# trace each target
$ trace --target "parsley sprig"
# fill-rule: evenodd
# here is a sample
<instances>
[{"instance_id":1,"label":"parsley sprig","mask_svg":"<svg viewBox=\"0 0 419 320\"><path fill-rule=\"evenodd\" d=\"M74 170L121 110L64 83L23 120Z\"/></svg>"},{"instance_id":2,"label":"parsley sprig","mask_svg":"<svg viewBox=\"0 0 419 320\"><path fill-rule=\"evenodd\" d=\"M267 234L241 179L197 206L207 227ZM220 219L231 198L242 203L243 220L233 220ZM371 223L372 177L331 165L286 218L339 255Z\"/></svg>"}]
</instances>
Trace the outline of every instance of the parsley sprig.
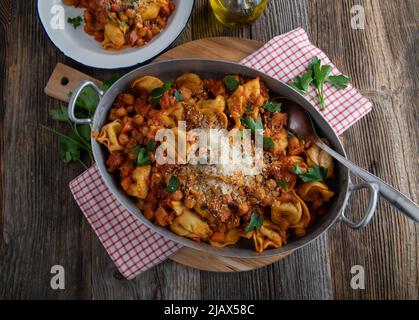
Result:
<instances>
[{"instance_id":1,"label":"parsley sprig","mask_svg":"<svg viewBox=\"0 0 419 320\"><path fill-rule=\"evenodd\" d=\"M239 81L239 77L237 76L227 75L229 76L224 77L223 81L226 87L229 91L233 91L236 90L240 83Z\"/></svg>"},{"instance_id":2,"label":"parsley sprig","mask_svg":"<svg viewBox=\"0 0 419 320\"><path fill-rule=\"evenodd\" d=\"M340 89L346 89L348 85L350 78L343 74L335 76L331 75L332 70L332 66L328 65L323 65L321 61L318 57L315 57L308 66L307 71L303 74L296 77L292 83L289 85L303 94L307 94L309 89L310 85L314 87L317 93L322 111L326 109L324 89L325 84L327 83L336 87Z\"/></svg>"},{"instance_id":3,"label":"parsley sprig","mask_svg":"<svg viewBox=\"0 0 419 320\"><path fill-rule=\"evenodd\" d=\"M60 123L65 123L70 130L61 132L45 125L41 125L41 127L59 136L60 138L60 157L63 162L67 164L73 162L79 162L83 167L87 168L86 163L81 159L82 157L81 151L85 151L88 155L91 162L93 162L93 156L90 142L91 130L89 125L77 125L71 122L68 116L67 108L61 107L63 108L51 110L50 115L52 119ZM90 87L86 87L80 94L76 102L76 115L81 118L91 118L94 114L97 106L99 102L99 98L96 92ZM100 87L105 91L116 81L119 79L119 75L114 75L109 78L105 79Z\"/></svg>"},{"instance_id":4,"label":"parsley sprig","mask_svg":"<svg viewBox=\"0 0 419 320\"><path fill-rule=\"evenodd\" d=\"M166 189L166 192L170 194L174 193L179 187L180 186L180 182L178 178L174 176L171 176L169 183Z\"/></svg>"},{"instance_id":5,"label":"parsley sprig","mask_svg":"<svg viewBox=\"0 0 419 320\"><path fill-rule=\"evenodd\" d=\"M170 80L166 82L165 82L163 86L159 88L152 90L150 94L151 98L150 102L152 106L154 106L158 104L160 99L162 98L165 93L169 90L172 84L172 81Z\"/></svg>"},{"instance_id":6,"label":"parsley sprig","mask_svg":"<svg viewBox=\"0 0 419 320\"><path fill-rule=\"evenodd\" d=\"M81 16L76 16L78 17L72 18L69 17L67 21L68 23L73 25L74 29L77 29L81 24L83 20Z\"/></svg>"},{"instance_id":7,"label":"parsley sprig","mask_svg":"<svg viewBox=\"0 0 419 320\"><path fill-rule=\"evenodd\" d=\"M305 174L298 165L296 165L289 170L290 172L295 174L299 176L303 181L304 182L312 182L323 181L327 176L328 172L327 168L321 167L317 165L314 165L311 167L309 169Z\"/></svg>"},{"instance_id":8,"label":"parsley sprig","mask_svg":"<svg viewBox=\"0 0 419 320\"><path fill-rule=\"evenodd\" d=\"M264 220L263 216L258 215L257 213L253 212L251 216L250 220L246 228L245 227L245 232L247 233L255 229L258 230L262 227Z\"/></svg>"}]
</instances>

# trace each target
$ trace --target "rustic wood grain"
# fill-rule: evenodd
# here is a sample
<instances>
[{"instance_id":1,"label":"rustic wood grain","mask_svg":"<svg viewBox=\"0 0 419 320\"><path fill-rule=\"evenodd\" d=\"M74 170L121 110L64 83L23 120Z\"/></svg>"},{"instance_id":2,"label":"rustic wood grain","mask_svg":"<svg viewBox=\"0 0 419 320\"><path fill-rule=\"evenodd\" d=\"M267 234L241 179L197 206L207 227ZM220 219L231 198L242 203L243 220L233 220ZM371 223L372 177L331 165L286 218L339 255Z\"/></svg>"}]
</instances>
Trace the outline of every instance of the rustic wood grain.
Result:
<instances>
[{"instance_id":1,"label":"rustic wood grain","mask_svg":"<svg viewBox=\"0 0 419 320\"><path fill-rule=\"evenodd\" d=\"M131 281L122 280L114 266L72 199L68 189L68 182L84 169L77 165L65 166L58 160L58 139L38 127L41 122L56 126L49 118L48 110L60 107L60 103L46 97L43 88L57 62L64 62L100 80L110 73L81 66L63 56L49 43L36 19L35 1L0 1L0 193L1 197L0 230L0 298L135 299L167 298L194 299L198 298L277 299L308 298L331 299L418 298L418 227L381 201L377 215L366 229L357 232L339 224L322 238L275 264L252 272L227 274L201 272L167 261ZM305 28L315 44L322 48L341 69L352 77L354 84L374 102L374 111L345 134L345 144L350 158L399 188L418 202L418 113L417 22L418 2L414 0L271 0L262 18L252 25L241 29L225 30L211 14L207 0L197 0L194 12L187 28L178 40L178 44L205 37L230 36L266 41L275 35L299 27ZM49 289L50 269L56 263L66 267L66 290L57 292ZM350 25L350 9L353 4L362 4L365 9L367 21L365 30L351 30ZM350 267L356 264L364 265L366 273L366 289L355 291L350 288ZM352 201L348 216L359 218L366 203L366 195L361 194Z\"/></svg>"},{"instance_id":2,"label":"rustic wood grain","mask_svg":"<svg viewBox=\"0 0 419 320\"><path fill-rule=\"evenodd\" d=\"M374 104L374 110L363 120L345 133L345 146L350 159L384 179L417 202L418 198L418 122L419 116L417 104L418 81L417 70L417 17L418 1L345 1L339 6L330 6L330 0L310 2L309 16L321 18L311 21L311 37L332 59L345 72L351 75L354 83ZM417 224L403 216L382 200L378 207L376 216L368 227L361 231L353 231L345 226L339 225L329 233L329 247L334 297L348 299L418 299L418 239ZM366 16L365 30L352 30L350 23L350 8L356 4L364 5ZM352 290L350 286L350 270L353 265L361 265L365 267L366 281L365 290ZM367 199L365 194L356 194L351 202L348 215L359 219L364 211Z\"/></svg>"}]
</instances>

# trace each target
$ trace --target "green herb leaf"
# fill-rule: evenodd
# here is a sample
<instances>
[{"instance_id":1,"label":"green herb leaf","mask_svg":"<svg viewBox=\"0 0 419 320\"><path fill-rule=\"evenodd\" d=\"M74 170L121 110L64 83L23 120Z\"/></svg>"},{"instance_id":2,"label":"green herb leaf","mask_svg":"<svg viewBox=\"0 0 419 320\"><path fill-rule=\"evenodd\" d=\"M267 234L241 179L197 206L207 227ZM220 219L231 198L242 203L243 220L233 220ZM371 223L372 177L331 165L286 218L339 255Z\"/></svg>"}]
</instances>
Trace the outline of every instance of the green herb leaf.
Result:
<instances>
[{"instance_id":1,"label":"green herb leaf","mask_svg":"<svg viewBox=\"0 0 419 320\"><path fill-rule=\"evenodd\" d=\"M259 229L262 227L264 220L263 216L258 215L257 213L253 212L251 216L250 220L246 228L245 229L246 234L254 229L260 230Z\"/></svg>"},{"instance_id":2,"label":"green herb leaf","mask_svg":"<svg viewBox=\"0 0 419 320\"><path fill-rule=\"evenodd\" d=\"M63 161L63 162L67 164L73 161L77 161L80 160L80 148L81 150L80 144L79 146L80 141L79 137L73 132L71 132L67 135L62 135L60 138L60 157Z\"/></svg>"},{"instance_id":3,"label":"green herb leaf","mask_svg":"<svg viewBox=\"0 0 419 320\"><path fill-rule=\"evenodd\" d=\"M287 133L287 135L289 138L295 136L292 132L288 130Z\"/></svg>"},{"instance_id":4,"label":"green herb leaf","mask_svg":"<svg viewBox=\"0 0 419 320\"><path fill-rule=\"evenodd\" d=\"M346 89L350 80L350 79L348 76L344 75L339 75L337 76L329 76L326 80L326 82L335 86L340 89Z\"/></svg>"},{"instance_id":5,"label":"green herb leaf","mask_svg":"<svg viewBox=\"0 0 419 320\"><path fill-rule=\"evenodd\" d=\"M69 17L67 21L68 23L73 25L74 29L75 29L80 26L83 20L81 16L76 16L78 17L72 18Z\"/></svg>"},{"instance_id":6,"label":"green herb leaf","mask_svg":"<svg viewBox=\"0 0 419 320\"><path fill-rule=\"evenodd\" d=\"M294 80L290 85L292 87L298 91L303 94L306 94L310 85L313 81L313 74L312 70L309 70L301 76L297 76Z\"/></svg>"},{"instance_id":7,"label":"green herb leaf","mask_svg":"<svg viewBox=\"0 0 419 320\"><path fill-rule=\"evenodd\" d=\"M275 146L274 142L273 142L272 138L268 137L264 137L263 140L263 146L264 150L269 151L273 150Z\"/></svg>"},{"instance_id":8,"label":"green herb leaf","mask_svg":"<svg viewBox=\"0 0 419 320\"><path fill-rule=\"evenodd\" d=\"M304 182L313 182L322 181L326 178L328 173L327 168L321 167L317 165L312 165L314 166L310 167L307 173L304 173L298 165L297 165L292 168L289 171L299 176L303 181Z\"/></svg>"},{"instance_id":9,"label":"green herb leaf","mask_svg":"<svg viewBox=\"0 0 419 320\"><path fill-rule=\"evenodd\" d=\"M263 106L264 106L264 108L273 113L278 112L280 112L282 108L282 104L277 102L272 102L266 101Z\"/></svg>"},{"instance_id":10,"label":"green herb leaf","mask_svg":"<svg viewBox=\"0 0 419 320\"><path fill-rule=\"evenodd\" d=\"M180 182L178 178L174 176L171 176L170 181L169 179L169 184L166 189L166 192L172 194L170 193L174 193L177 190L180 185Z\"/></svg>"},{"instance_id":11,"label":"green herb leaf","mask_svg":"<svg viewBox=\"0 0 419 320\"><path fill-rule=\"evenodd\" d=\"M184 98L182 94L177 90L175 92L175 97L176 101L180 102L184 101Z\"/></svg>"},{"instance_id":12,"label":"green herb leaf","mask_svg":"<svg viewBox=\"0 0 419 320\"><path fill-rule=\"evenodd\" d=\"M247 118L242 117L241 120L242 124L249 129L254 133L257 131L255 130L262 130L264 129L263 124L260 119L256 119L256 120L250 117L245 117Z\"/></svg>"},{"instance_id":13,"label":"green herb leaf","mask_svg":"<svg viewBox=\"0 0 419 320\"><path fill-rule=\"evenodd\" d=\"M283 179L279 179L281 180L278 180L278 184L284 189L288 189L289 187L289 183Z\"/></svg>"},{"instance_id":14,"label":"green herb leaf","mask_svg":"<svg viewBox=\"0 0 419 320\"><path fill-rule=\"evenodd\" d=\"M151 99L150 103L154 106L158 104L159 101L163 96L170 88L172 84L172 81L167 81L162 87L154 89L150 94L151 95Z\"/></svg>"},{"instance_id":15,"label":"green herb leaf","mask_svg":"<svg viewBox=\"0 0 419 320\"><path fill-rule=\"evenodd\" d=\"M142 146L138 145L137 146L133 148L130 152L130 154L133 154L134 155L140 152L143 148Z\"/></svg>"},{"instance_id":16,"label":"green herb leaf","mask_svg":"<svg viewBox=\"0 0 419 320\"><path fill-rule=\"evenodd\" d=\"M60 122L65 122L69 121L67 109L63 107L60 109L58 109L50 110L50 114L53 120Z\"/></svg>"},{"instance_id":17,"label":"green herb leaf","mask_svg":"<svg viewBox=\"0 0 419 320\"><path fill-rule=\"evenodd\" d=\"M201 211L204 211L208 209L208 206L206 204L202 204L200 207Z\"/></svg>"},{"instance_id":18,"label":"green herb leaf","mask_svg":"<svg viewBox=\"0 0 419 320\"><path fill-rule=\"evenodd\" d=\"M147 143L147 147L146 147L148 151L153 152L155 149L155 143L156 145L155 141L151 140Z\"/></svg>"},{"instance_id":19,"label":"green herb leaf","mask_svg":"<svg viewBox=\"0 0 419 320\"><path fill-rule=\"evenodd\" d=\"M90 125L84 124L86 125L79 125L77 126L77 130L81 137L88 143L90 143L91 137L91 129Z\"/></svg>"},{"instance_id":20,"label":"green herb leaf","mask_svg":"<svg viewBox=\"0 0 419 320\"><path fill-rule=\"evenodd\" d=\"M148 154L148 150L145 148L141 148L138 154L137 160L137 164L138 166L142 166L147 165L151 163L151 159L149 155Z\"/></svg>"},{"instance_id":21,"label":"green herb leaf","mask_svg":"<svg viewBox=\"0 0 419 320\"><path fill-rule=\"evenodd\" d=\"M100 87L101 87L101 89L105 91L111 87L116 81L120 79L121 76L118 74L114 74L109 77L103 80L103 81Z\"/></svg>"},{"instance_id":22,"label":"green herb leaf","mask_svg":"<svg viewBox=\"0 0 419 320\"><path fill-rule=\"evenodd\" d=\"M236 90L240 83L238 77L236 76L232 76L231 75L224 77L224 79L223 80L225 85L229 91L233 91Z\"/></svg>"}]
</instances>

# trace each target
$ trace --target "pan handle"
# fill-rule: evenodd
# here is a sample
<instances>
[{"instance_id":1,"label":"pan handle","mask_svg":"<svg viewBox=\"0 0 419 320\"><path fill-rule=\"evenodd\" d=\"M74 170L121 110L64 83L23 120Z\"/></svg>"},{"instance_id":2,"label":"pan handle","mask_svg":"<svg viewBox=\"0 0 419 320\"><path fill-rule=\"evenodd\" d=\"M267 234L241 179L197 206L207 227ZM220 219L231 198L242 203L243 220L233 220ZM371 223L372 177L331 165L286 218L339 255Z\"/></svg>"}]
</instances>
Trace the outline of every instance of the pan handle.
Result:
<instances>
[{"instance_id":1,"label":"pan handle","mask_svg":"<svg viewBox=\"0 0 419 320\"><path fill-rule=\"evenodd\" d=\"M365 215L363 219L359 222L355 222L347 218L344 211L342 213L342 221L352 229L360 229L366 226L371 220L375 212L378 200L379 194L379 185L373 182L365 182L360 184L354 185L351 184L349 188L349 196L351 196L352 192L362 189L368 189L370 194L370 199L368 207Z\"/></svg>"},{"instance_id":2,"label":"pan handle","mask_svg":"<svg viewBox=\"0 0 419 320\"><path fill-rule=\"evenodd\" d=\"M91 87L96 91L100 98L102 98L104 94L104 90L103 92L94 82L87 80L82 82L81 82L73 92L70 99L68 109L68 115L70 120L77 124L89 124L93 123L91 118L87 118L83 119L77 118L75 114L76 102L79 96L83 89L87 87Z\"/></svg>"}]
</instances>

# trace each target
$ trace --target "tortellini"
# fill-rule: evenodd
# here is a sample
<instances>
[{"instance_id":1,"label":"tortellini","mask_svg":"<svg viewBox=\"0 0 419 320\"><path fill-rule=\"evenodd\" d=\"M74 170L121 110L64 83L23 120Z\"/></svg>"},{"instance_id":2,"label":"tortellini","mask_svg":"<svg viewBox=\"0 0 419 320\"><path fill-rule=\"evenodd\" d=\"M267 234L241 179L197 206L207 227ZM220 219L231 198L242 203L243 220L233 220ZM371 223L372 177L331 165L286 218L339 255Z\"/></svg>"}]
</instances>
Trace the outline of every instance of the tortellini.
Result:
<instances>
[{"instance_id":1,"label":"tortellini","mask_svg":"<svg viewBox=\"0 0 419 320\"><path fill-rule=\"evenodd\" d=\"M302 199L296 195L294 191L289 193L283 194L279 201L275 201L271 207L271 218L273 222L279 226L283 227L285 229L289 227L296 229L303 229L307 227L310 221L310 213L306 205Z\"/></svg>"},{"instance_id":2,"label":"tortellini","mask_svg":"<svg viewBox=\"0 0 419 320\"><path fill-rule=\"evenodd\" d=\"M137 167L134 171L132 175L133 183L126 189L125 190L128 194L135 197L139 199L146 199L148 194L149 187L149 183L151 171L151 167L150 165L146 165L146 166Z\"/></svg>"},{"instance_id":3,"label":"tortellini","mask_svg":"<svg viewBox=\"0 0 419 320\"><path fill-rule=\"evenodd\" d=\"M105 49L112 50L119 50L123 48L125 44L125 28L119 27L120 23L115 24L111 22L106 24L105 23L104 32L104 37L103 46Z\"/></svg>"},{"instance_id":4,"label":"tortellini","mask_svg":"<svg viewBox=\"0 0 419 320\"><path fill-rule=\"evenodd\" d=\"M270 221L265 218L262 227L258 230L253 231L253 235L252 237L255 248L257 252L262 252L269 247L278 248L282 247L286 241L285 233L276 225Z\"/></svg>"},{"instance_id":5,"label":"tortellini","mask_svg":"<svg viewBox=\"0 0 419 320\"><path fill-rule=\"evenodd\" d=\"M314 165L314 164L327 169L327 178L329 178L333 176L334 170L334 165L332 157L325 151L320 149L317 145L314 144L306 151L307 155L307 163L310 167Z\"/></svg>"},{"instance_id":6,"label":"tortellini","mask_svg":"<svg viewBox=\"0 0 419 320\"><path fill-rule=\"evenodd\" d=\"M206 239L210 236L212 232L208 224L201 219L197 214L193 212L188 209L184 208L183 212L180 216L176 217L170 227L172 231L181 236L192 238Z\"/></svg>"},{"instance_id":7,"label":"tortellini","mask_svg":"<svg viewBox=\"0 0 419 320\"><path fill-rule=\"evenodd\" d=\"M334 192L329 190L328 186L321 182L312 182L308 183L305 183L298 187L297 192L300 197L305 201L310 202L314 202L313 206L317 207L330 200L334 196Z\"/></svg>"},{"instance_id":8,"label":"tortellini","mask_svg":"<svg viewBox=\"0 0 419 320\"><path fill-rule=\"evenodd\" d=\"M240 85L239 85L233 94L227 99L227 103L229 114L231 115L235 122L235 128L240 128L241 126L241 122L240 117L244 114L246 107L246 100L244 94L244 87Z\"/></svg>"},{"instance_id":9,"label":"tortellini","mask_svg":"<svg viewBox=\"0 0 419 320\"><path fill-rule=\"evenodd\" d=\"M159 4L155 3L150 3L148 4L140 7L140 14L143 20L153 20L157 18L158 17L161 6Z\"/></svg>"},{"instance_id":10,"label":"tortellini","mask_svg":"<svg viewBox=\"0 0 419 320\"><path fill-rule=\"evenodd\" d=\"M141 89L145 90L149 93L150 93L155 89L162 87L164 84L161 80L155 77L151 76L146 76L139 78L132 82L131 87L132 89L136 89L137 91L141 91Z\"/></svg>"},{"instance_id":11,"label":"tortellini","mask_svg":"<svg viewBox=\"0 0 419 320\"><path fill-rule=\"evenodd\" d=\"M176 127L178 122L184 119L184 109L181 103L177 103L177 104L163 111L161 115L161 118L165 126L172 128Z\"/></svg>"},{"instance_id":12,"label":"tortellini","mask_svg":"<svg viewBox=\"0 0 419 320\"><path fill-rule=\"evenodd\" d=\"M108 124L103 127L100 133L96 138L98 142L106 146L110 152L120 151L123 150L123 146L119 143L118 139L118 135L119 135L122 129L122 123L120 120L116 120Z\"/></svg>"},{"instance_id":13,"label":"tortellini","mask_svg":"<svg viewBox=\"0 0 419 320\"><path fill-rule=\"evenodd\" d=\"M274 147L272 151L272 153L276 155L279 154L283 154L284 156L287 146L288 148L288 134L286 130L285 129L281 129L278 133L271 137L274 143Z\"/></svg>"},{"instance_id":14,"label":"tortellini","mask_svg":"<svg viewBox=\"0 0 419 320\"><path fill-rule=\"evenodd\" d=\"M235 228L230 230L225 233L219 232L215 233L209 241L212 246L219 247L224 247L228 245L232 245L236 243L237 243L241 236L241 231L237 228Z\"/></svg>"},{"instance_id":15,"label":"tortellini","mask_svg":"<svg viewBox=\"0 0 419 320\"><path fill-rule=\"evenodd\" d=\"M201 78L197 75L193 73L186 73L176 79L175 82L179 87L183 86L191 90L193 94L201 93L203 90L203 82Z\"/></svg>"},{"instance_id":16,"label":"tortellini","mask_svg":"<svg viewBox=\"0 0 419 320\"><path fill-rule=\"evenodd\" d=\"M220 95L221 96L217 96L215 99L203 100L203 99L198 102L196 106L196 109L202 113L210 117L214 116L217 117L223 128L227 128L228 124L228 119L226 114L224 113L226 105L224 97Z\"/></svg>"}]
</instances>

